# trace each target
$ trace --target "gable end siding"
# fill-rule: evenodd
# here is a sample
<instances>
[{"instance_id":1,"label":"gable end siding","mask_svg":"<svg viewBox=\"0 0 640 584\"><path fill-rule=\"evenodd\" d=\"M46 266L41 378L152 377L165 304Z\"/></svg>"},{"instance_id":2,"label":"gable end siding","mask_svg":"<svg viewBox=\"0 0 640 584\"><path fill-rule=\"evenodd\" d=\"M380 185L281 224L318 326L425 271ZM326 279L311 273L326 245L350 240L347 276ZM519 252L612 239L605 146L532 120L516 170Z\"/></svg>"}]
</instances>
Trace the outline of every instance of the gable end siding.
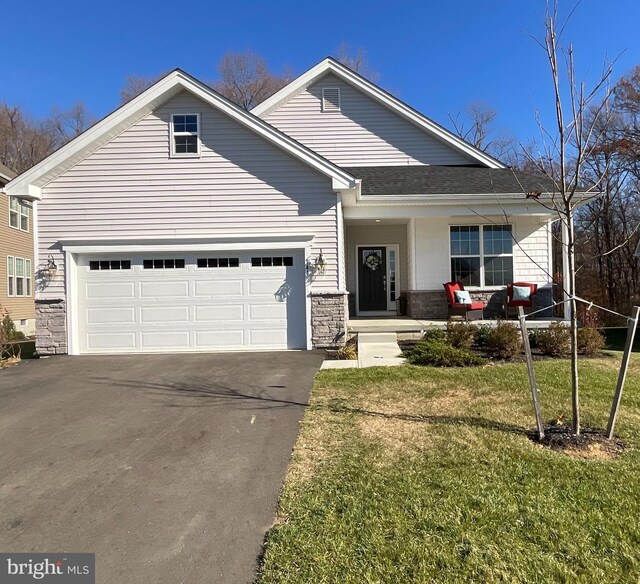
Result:
<instances>
[{"instance_id":1,"label":"gable end siding","mask_svg":"<svg viewBox=\"0 0 640 584\"><path fill-rule=\"evenodd\" d=\"M267 116L265 120L274 126L318 153L340 166L370 166L431 164L436 165L454 165L478 163L450 146L429 135L400 116L332 74L327 74ZM340 111L322 112L323 89L340 89Z\"/></svg>"},{"instance_id":2,"label":"gable end siding","mask_svg":"<svg viewBox=\"0 0 640 584\"><path fill-rule=\"evenodd\" d=\"M120 239L135 237L160 238L203 237L304 233L313 233L312 254L323 253L328 265L325 273L312 283L314 289L337 289L337 198L332 190L330 178L324 176L185 91L137 123L44 187L43 198L38 207L39 247L41 258L53 252L59 271L55 281L38 295L42 299L64 298L64 258L59 249L59 241L103 238ZM171 113L201 113L201 156L197 158L173 158L169 156L169 121Z\"/></svg>"}]
</instances>

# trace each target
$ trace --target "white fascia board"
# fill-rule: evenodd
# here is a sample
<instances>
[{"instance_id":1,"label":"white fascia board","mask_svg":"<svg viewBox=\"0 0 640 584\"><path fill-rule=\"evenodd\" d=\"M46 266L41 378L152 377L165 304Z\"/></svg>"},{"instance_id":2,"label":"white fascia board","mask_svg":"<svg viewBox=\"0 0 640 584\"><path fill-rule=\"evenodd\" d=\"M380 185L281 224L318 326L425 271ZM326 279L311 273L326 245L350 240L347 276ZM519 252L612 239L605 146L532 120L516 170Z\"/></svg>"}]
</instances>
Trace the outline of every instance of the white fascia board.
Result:
<instances>
[{"instance_id":1,"label":"white fascia board","mask_svg":"<svg viewBox=\"0 0 640 584\"><path fill-rule=\"evenodd\" d=\"M466 142L442 126L420 113L335 60L328 57L290 83L253 109L252 113L260 117L265 117L299 93L308 87L319 78L329 73L333 73L343 80L359 89L391 110L396 112L417 126L475 159L490 168L507 168L504 164Z\"/></svg>"},{"instance_id":2,"label":"white fascia board","mask_svg":"<svg viewBox=\"0 0 640 584\"><path fill-rule=\"evenodd\" d=\"M392 206L369 206L343 207L343 213L345 220L360 219L407 219L425 217L469 217L502 216L506 214L510 216L531 216L547 218L552 218L556 213L533 203L527 205L522 203L510 204L506 201L503 205L494 200L493 204L475 205L452 204L416 205Z\"/></svg>"},{"instance_id":3,"label":"white fascia board","mask_svg":"<svg viewBox=\"0 0 640 584\"><path fill-rule=\"evenodd\" d=\"M355 188L355 179L345 171L257 117L232 103L180 70L172 72L141 94L109 115L73 140L27 171L8 183L5 188L9 195L38 199L42 197L41 188L60 174L84 158L100 146L118 135L134 123L183 90L189 91L204 101L313 168L331 178L334 190Z\"/></svg>"},{"instance_id":4,"label":"white fascia board","mask_svg":"<svg viewBox=\"0 0 640 584\"><path fill-rule=\"evenodd\" d=\"M87 240L70 240L61 242L62 249L66 252L75 253L133 253L166 252L219 251L227 250L232 251L282 249L301 249L310 247L314 236L313 234L294 233L286 235L268 234L257 236L253 235L233 235L212 237L148 238L108 239L104 238Z\"/></svg>"}]
</instances>

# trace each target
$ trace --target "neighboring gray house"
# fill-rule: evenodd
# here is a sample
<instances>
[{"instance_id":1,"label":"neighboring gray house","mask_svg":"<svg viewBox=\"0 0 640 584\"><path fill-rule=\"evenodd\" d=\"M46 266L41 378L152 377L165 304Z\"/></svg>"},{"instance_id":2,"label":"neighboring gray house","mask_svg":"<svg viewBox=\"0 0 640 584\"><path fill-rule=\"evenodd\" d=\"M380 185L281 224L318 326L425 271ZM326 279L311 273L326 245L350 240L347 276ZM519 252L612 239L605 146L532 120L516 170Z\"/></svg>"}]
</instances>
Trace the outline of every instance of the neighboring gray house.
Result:
<instances>
[{"instance_id":1,"label":"neighboring gray house","mask_svg":"<svg viewBox=\"0 0 640 584\"><path fill-rule=\"evenodd\" d=\"M37 242L37 340L39 353L105 353L307 348L336 345L343 340L348 315L395 315L400 295L406 297L409 317L447 318L443 282L460 278L476 297L501 299L506 284L518 279L539 284L543 301L551 298L551 214L526 192L544 200L548 195L540 181L510 170L334 60L328 58L248 113L178 69L30 170L8 183L6 193L33 200Z\"/></svg>"}]
</instances>

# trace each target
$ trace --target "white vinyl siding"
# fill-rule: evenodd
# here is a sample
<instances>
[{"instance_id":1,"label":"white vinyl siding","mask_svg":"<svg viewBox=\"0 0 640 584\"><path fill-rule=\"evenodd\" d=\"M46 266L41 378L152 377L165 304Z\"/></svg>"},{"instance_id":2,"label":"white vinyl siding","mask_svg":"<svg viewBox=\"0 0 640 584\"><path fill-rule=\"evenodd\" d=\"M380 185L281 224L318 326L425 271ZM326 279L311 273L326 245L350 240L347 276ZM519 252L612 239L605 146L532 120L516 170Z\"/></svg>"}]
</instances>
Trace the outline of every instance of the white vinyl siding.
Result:
<instances>
[{"instance_id":1,"label":"white vinyl siding","mask_svg":"<svg viewBox=\"0 0 640 584\"><path fill-rule=\"evenodd\" d=\"M51 252L59 268L57 278L39 294L44 298L64 298L64 256L55 250L60 240L105 239L202 237L258 235L314 234L311 253L315 257L321 250L327 262L327 270L310 284L315 289L337 289L337 197L332 191L331 180L184 91L44 187L38 213L40 254L45 257ZM172 113L200 111L201 156L197 158L171 158L168 126Z\"/></svg>"},{"instance_id":2,"label":"white vinyl siding","mask_svg":"<svg viewBox=\"0 0 640 584\"><path fill-rule=\"evenodd\" d=\"M379 103L330 73L316 82L265 117L266 121L340 166L371 166L421 164L445 165L468 164L474 161L451 146L436 139ZM332 111L330 115L323 111L323 94L326 89L339 89L339 99L340 111Z\"/></svg>"},{"instance_id":3,"label":"white vinyl siding","mask_svg":"<svg viewBox=\"0 0 640 584\"><path fill-rule=\"evenodd\" d=\"M414 219L416 248L415 253L415 264L416 290L440 290L445 282L450 281L451 269L449 251L449 241L450 225L478 225L477 220L462 221L461 218L434 217ZM544 285L551 283L551 256L549 248L548 226L539 218L526 216L509 216L509 222L512 226L515 239L513 250L514 281L524 281ZM504 224L504 217L487 217L488 220L494 219L495 224Z\"/></svg>"}]
</instances>

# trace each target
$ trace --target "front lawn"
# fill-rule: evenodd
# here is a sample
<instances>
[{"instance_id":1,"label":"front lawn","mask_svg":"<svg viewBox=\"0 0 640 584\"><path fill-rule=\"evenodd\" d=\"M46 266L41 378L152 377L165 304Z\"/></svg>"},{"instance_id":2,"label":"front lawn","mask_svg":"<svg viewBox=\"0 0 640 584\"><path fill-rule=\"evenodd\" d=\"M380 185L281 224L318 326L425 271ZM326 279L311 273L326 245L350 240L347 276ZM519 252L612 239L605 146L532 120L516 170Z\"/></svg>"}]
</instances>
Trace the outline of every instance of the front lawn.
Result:
<instances>
[{"instance_id":1,"label":"front lawn","mask_svg":"<svg viewBox=\"0 0 640 584\"><path fill-rule=\"evenodd\" d=\"M548 450L531 442L524 431L534 426L525 364L490 365L482 368L444 369L413 367L331 370L318 374L282 495L278 520L268 535L260 583L276 583L553 582L639 582L640 573L640 358L633 356L616 433L628 446L620 458L587 460ZM583 421L586 426L605 427L620 360L619 356L581 361L580 373L583 381ZM545 421L571 415L567 360L536 362Z\"/></svg>"}]
</instances>

